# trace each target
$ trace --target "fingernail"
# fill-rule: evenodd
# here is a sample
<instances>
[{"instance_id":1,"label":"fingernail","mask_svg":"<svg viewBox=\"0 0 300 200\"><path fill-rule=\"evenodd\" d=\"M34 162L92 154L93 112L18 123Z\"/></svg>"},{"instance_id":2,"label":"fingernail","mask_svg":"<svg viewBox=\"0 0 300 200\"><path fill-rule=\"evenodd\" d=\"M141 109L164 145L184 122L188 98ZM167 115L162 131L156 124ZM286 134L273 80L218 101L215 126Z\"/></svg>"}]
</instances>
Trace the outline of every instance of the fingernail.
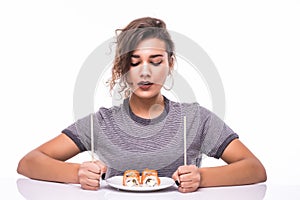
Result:
<instances>
[{"instance_id":1,"label":"fingernail","mask_svg":"<svg viewBox=\"0 0 300 200\"><path fill-rule=\"evenodd\" d=\"M103 173L101 176L101 177L104 181L105 178L105 175L107 174Z\"/></svg>"},{"instance_id":2,"label":"fingernail","mask_svg":"<svg viewBox=\"0 0 300 200\"><path fill-rule=\"evenodd\" d=\"M180 186L180 184L178 180L175 181L175 182L177 186Z\"/></svg>"}]
</instances>

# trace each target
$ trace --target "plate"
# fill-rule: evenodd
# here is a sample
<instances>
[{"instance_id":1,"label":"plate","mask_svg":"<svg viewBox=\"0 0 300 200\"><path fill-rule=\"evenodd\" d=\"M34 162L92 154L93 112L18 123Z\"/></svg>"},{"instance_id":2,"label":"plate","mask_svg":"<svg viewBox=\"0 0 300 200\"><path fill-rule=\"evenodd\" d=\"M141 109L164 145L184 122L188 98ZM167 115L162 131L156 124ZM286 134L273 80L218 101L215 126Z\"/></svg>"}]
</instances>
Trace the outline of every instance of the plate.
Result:
<instances>
[{"instance_id":1,"label":"plate","mask_svg":"<svg viewBox=\"0 0 300 200\"><path fill-rule=\"evenodd\" d=\"M168 177L159 177L160 179L160 184L159 186L151 187L131 187L125 186L122 184L123 178L123 176L115 176L106 180L106 183L110 186L121 190L132 191L152 191L161 190L170 187L175 184L174 180Z\"/></svg>"}]
</instances>

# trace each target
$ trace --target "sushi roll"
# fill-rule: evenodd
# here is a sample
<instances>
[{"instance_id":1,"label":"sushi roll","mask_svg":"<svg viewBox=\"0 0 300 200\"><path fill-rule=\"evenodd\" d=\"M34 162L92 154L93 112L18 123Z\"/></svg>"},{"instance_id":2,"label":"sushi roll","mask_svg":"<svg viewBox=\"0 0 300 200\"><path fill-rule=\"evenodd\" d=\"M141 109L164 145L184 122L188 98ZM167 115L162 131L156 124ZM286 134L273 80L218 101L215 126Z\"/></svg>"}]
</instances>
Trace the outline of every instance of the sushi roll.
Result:
<instances>
[{"instance_id":1,"label":"sushi roll","mask_svg":"<svg viewBox=\"0 0 300 200\"><path fill-rule=\"evenodd\" d=\"M139 171L135 170L126 170L123 175L123 185L126 186L133 187L140 186L140 175Z\"/></svg>"},{"instance_id":2,"label":"sushi roll","mask_svg":"<svg viewBox=\"0 0 300 200\"><path fill-rule=\"evenodd\" d=\"M160 180L158 176L158 172L155 170L145 169L142 173L142 178L141 183L143 186L144 187L150 187L159 186L160 184Z\"/></svg>"}]
</instances>

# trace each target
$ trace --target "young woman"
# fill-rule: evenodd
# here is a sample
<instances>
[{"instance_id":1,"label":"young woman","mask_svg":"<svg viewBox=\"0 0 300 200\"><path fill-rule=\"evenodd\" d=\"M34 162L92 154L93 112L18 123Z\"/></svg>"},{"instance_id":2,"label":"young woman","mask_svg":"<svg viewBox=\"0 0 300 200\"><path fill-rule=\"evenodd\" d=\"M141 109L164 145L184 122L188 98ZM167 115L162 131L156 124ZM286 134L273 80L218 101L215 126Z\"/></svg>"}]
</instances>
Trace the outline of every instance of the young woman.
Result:
<instances>
[{"instance_id":1,"label":"young woman","mask_svg":"<svg viewBox=\"0 0 300 200\"><path fill-rule=\"evenodd\" d=\"M232 131L225 123L214 114L197 103L180 103L171 101L162 95L161 90L167 78L172 72L175 60L174 45L163 21L159 19L147 17L134 20L117 35L116 48L116 53L112 71L112 78L110 84L111 90L119 86L119 92L125 96L123 104L109 108L101 108L92 115L94 123L94 141L95 151L100 160L83 162L82 164L65 162L70 158L84 151L91 150L90 116L82 118L62 131L60 135L31 151L20 160L17 171L30 178L42 180L69 183L79 183L83 189L96 190L100 187L99 181L101 176L111 177L117 175L122 175L126 169L133 169L142 170L146 168L151 168L158 171L159 176L165 176L172 177L178 186L179 192L191 192L203 187L250 184L266 181L266 173L262 164L238 138L237 134ZM223 166L200 168L202 154L224 160L228 164ZM184 115L186 119L187 164L184 166L183 143L183 119Z\"/></svg>"}]
</instances>

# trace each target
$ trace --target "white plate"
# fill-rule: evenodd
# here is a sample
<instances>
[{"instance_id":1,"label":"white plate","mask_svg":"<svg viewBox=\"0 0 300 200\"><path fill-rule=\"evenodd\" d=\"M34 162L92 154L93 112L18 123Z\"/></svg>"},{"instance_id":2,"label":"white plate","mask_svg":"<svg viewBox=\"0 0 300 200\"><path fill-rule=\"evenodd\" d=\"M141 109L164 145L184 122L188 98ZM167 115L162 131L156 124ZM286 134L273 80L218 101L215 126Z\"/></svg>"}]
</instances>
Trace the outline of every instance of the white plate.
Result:
<instances>
[{"instance_id":1,"label":"white plate","mask_svg":"<svg viewBox=\"0 0 300 200\"><path fill-rule=\"evenodd\" d=\"M170 187L175 183L173 179L166 177L159 177L160 179L160 184L159 186L149 187L141 187L143 186L137 187L131 187L125 186L122 184L123 178L123 176L115 176L106 180L106 183L110 186L121 190L134 191L152 191L161 190Z\"/></svg>"}]
</instances>

